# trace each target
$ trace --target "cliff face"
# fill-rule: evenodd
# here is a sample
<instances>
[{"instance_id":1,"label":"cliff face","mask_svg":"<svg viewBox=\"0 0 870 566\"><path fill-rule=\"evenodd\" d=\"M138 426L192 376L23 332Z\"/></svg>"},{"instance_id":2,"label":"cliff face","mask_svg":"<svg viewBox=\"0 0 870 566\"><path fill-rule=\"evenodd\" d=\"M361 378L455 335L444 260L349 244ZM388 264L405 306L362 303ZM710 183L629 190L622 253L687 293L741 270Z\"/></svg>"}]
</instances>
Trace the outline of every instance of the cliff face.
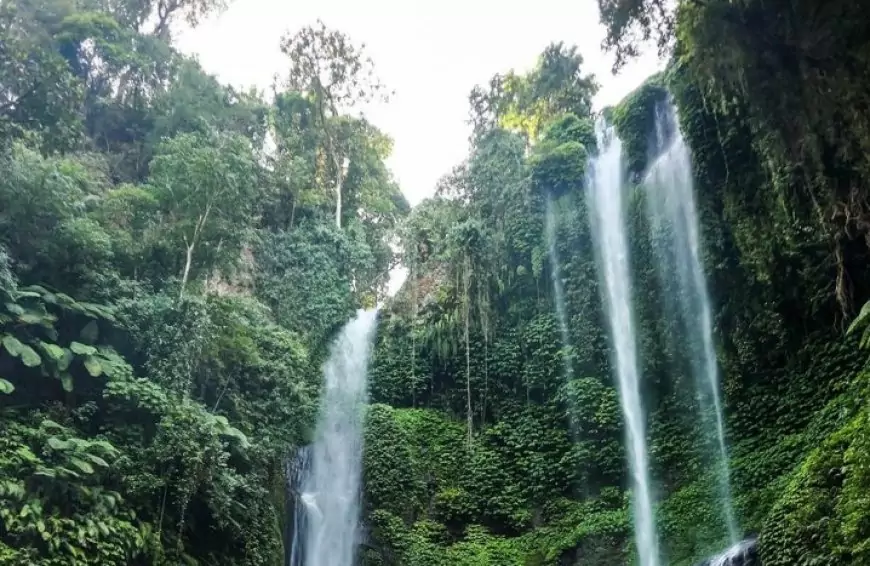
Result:
<instances>
[{"instance_id":1,"label":"cliff face","mask_svg":"<svg viewBox=\"0 0 870 566\"><path fill-rule=\"evenodd\" d=\"M769 566L800 564L864 564L868 561L870 457L866 444L867 354L846 328L870 295L866 217L867 153L858 150L870 136L866 93L866 36L837 19L850 10L843 2L812 12L812 2L798 2L788 16L772 17L778 7L751 1L737 5L716 1L678 11L679 40L673 65L607 113L623 139L631 181L638 181L650 161L655 106L670 95L678 108L680 125L691 151L702 234L704 266L714 305L714 331L721 374L734 501L741 531L760 535L751 559ZM369 417L368 520L375 549L368 549L365 564L578 564L598 566L626 564L633 552L621 414L613 381L583 187L585 173L564 160L564 139L551 132L536 141L531 152L513 152L503 139L479 138L469 160L470 169L488 173L467 178L465 199L449 205L453 213L428 216L430 243L439 252L439 291L420 293L430 267L421 262L407 289L434 298L425 309L397 305L385 318L375 356L373 395L380 404ZM651 461L663 555L674 566L696 564L728 547L708 450L698 432L698 406L682 346L686 338L661 301L670 284L656 274L642 195L635 190L629 202L628 226ZM548 194L556 198L558 275L564 286L569 338L564 343L556 315L550 264L543 241L543 202ZM466 248L450 247L449 228L463 222L477 225L477 239ZM710 28L724 12L727 33ZM591 144L578 130L571 131L577 144Z\"/></svg>"}]
</instances>

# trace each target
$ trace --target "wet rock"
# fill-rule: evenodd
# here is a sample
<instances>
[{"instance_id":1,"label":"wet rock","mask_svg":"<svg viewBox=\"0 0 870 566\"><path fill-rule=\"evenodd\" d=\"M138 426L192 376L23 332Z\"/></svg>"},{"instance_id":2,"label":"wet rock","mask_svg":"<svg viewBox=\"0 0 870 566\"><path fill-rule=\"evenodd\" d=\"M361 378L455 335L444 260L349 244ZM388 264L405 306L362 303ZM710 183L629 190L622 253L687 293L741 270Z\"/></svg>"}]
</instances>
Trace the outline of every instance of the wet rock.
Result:
<instances>
[{"instance_id":1,"label":"wet rock","mask_svg":"<svg viewBox=\"0 0 870 566\"><path fill-rule=\"evenodd\" d=\"M707 559L698 564L697 566L760 566L757 550L757 540L754 538L748 538L731 547L720 554Z\"/></svg>"}]
</instances>

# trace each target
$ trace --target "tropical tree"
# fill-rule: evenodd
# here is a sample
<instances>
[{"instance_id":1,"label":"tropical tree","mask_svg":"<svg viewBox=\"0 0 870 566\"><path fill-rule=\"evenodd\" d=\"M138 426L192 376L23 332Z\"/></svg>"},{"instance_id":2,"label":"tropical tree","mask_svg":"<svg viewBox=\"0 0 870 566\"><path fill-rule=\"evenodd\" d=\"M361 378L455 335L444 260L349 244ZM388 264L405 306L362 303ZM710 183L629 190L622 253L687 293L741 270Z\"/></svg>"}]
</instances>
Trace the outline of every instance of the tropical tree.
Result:
<instances>
[{"instance_id":1,"label":"tropical tree","mask_svg":"<svg viewBox=\"0 0 870 566\"><path fill-rule=\"evenodd\" d=\"M375 76L372 61L365 55L364 48L355 46L347 36L340 32L328 29L323 22L318 21L317 25L304 27L293 36L287 36L282 40L281 49L291 59L287 85L290 89L303 94L311 100L314 123L322 135L322 154L329 163L328 167L317 158L318 175L325 180L330 178L335 196L335 222L338 229L342 227L342 208L345 179L348 173L349 157L341 148L336 120L341 111L385 95L385 88Z\"/></svg>"},{"instance_id":2,"label":"tropical tree","mask_svg":"<svg viewBox=\"0 0 870 566\"><path fill-rule=\"evenodd\" d=\"M208 136L196 134L183 134L166 141L159 149L151 165L151 183L163 215L163 225L175 241L182 243L184 256L179 295L183 296L193 265L195 252L204 247L207 251L207 260L200 268L207 269L230 257L238 258L245 235L243 227L251 223L258 194L257 166L248 140L237 134L215 133Z\"/></svg>"}]
</instances>

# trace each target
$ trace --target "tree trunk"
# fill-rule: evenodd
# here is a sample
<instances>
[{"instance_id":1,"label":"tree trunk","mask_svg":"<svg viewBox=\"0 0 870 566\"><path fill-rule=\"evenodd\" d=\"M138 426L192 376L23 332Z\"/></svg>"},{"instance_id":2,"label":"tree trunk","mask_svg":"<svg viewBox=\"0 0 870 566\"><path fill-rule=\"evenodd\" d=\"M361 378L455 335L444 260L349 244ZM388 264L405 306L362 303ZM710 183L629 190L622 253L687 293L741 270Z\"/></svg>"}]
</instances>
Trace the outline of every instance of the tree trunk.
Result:
<instances>
[{"instance_id":1,"label":"tree trunk","mask_svg":"<svg viewBox=\"0 0 870 566\"><path fill-rule=\"evenodd\" d=\"M190 268L192 263L192 259L194 248L194 244L192 243L186 247L186 260L181 283L181 287L180 291L179 300L183 299L184 292L189 276Z\"/></svg>"},{"instance_id":2,"label":"tree trunk","mask_svg":"<svg viewBox=\"0 0 870 566\"><path fill-rule=\"evenodd\" d=\"M415 376L416 364L416 337L415 332L417 316L417 301L418 303L416 272L414 268L414 263L412 263L409 273L409 277L412 288L412 313L410 333L411 335L411 354L410 381L412 389L412 407L416 408L416 380Z\"/></svg>"},{"instance_id":3,"label":"tree trunk","mask_svg":"<svg viewBox=\"0 0 870 566\"><path fill-rule=\"evenodd\" d=\"M466 382L467 404L467 425L468 443L470 447L473 440L473 420L471 390L470 359L470 307L469 303L470 271L471 268L469 259L466 256L464 279L464 321L466 364Z\"/></svg>"},{"instance_id":4,"label":"tree trunk","mask_svg":"<svg viewBox=\"0 0 870 566\"><path fill-rule=\"evenodd\" d=\"M344 158L343 162L340 162L337 154L333 153L333 159L336 169L336 207L335 213L336 221L336 226L340 231L342 227L342 192L346 169L348 165L348 159Z\"/></svg>"},{"instance_id":5,"label":"tree trunk","mask_svg":"<svg viewBox=\"0 0 870 566\"><path fill-rule=\"evenodd\" d=\"M339 230L343 227L341 226L342 204L342 185L341 170L339 169L337 173L338 177L336 181L336 209L335 211L336 225ZM338 168L338 164L336 161L336 165Z\"/></svg>"}]
</instances>

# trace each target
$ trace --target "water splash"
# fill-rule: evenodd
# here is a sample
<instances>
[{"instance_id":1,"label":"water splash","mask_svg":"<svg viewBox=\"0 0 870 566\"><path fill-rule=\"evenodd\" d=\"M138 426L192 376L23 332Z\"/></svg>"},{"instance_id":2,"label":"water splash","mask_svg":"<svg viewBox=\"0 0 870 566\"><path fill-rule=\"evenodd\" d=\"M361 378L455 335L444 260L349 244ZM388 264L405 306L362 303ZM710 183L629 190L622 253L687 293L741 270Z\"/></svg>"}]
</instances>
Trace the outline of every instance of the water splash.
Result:
<instances>
[{"instance_id":1,"label":"water splash","mask_svg":"<svg viewBox=\"0 0 870 566\"><path fill-rule=\"evenodd\" d=\"M303 566L354 566L360 537L359 527L362 455L363 409L368 400L367 385L367 370L377 318L376 310L361 311L355 319L346 325L330 349L330 355L324 369L325 385L321 398L319 415L314 442L310 448L310 459L308 471L301 483L299 500L304 510L304 533L297 533L294 538L302 537Z\"/></svg>"},{"instance_id":2,"label":"water splash","mask_svg":"<svg viewBox=\"0 0 870 566\"><path fill-rule=\"evenodd\" d=\"M556 220L552 196L548 194L546 202L545 228L548 246L548 251L551 268L551 278L553 283L558 323L559 323L563 349L570 348L570 338L565 303L563 282L560 273L560 266L556 246ZM563 377L567 384L573 377L573 367L571 356L563 352Z\"/></svg>"},{"instance_id":3,"label":"water splash","mask_svg":"<svg viewBox=\"0 0 870 566\"><path fill-rule=\"evenodd\" d=\"M758 562L757 551L757 542L755 538L750 538L734 544L724 552L703 562L698 566L757 566Z\"/></svg>"},{"instance_id":4,"label":"water splash","mask_svg":"<svg viewBox=\"0 0 870 566\"><path fill-rule=\"evenodd\" d=\"M611 338L615 351L614 361L616 366L621 404L625 420L629 466L633 485L632 494L634 530L640 566L659 566L660 562L649 476L649 468L646 435L646 423L641 400L640 379L637 361L636 335L631 304L630 275L623 195L622 145L612 128L606 128L600 120L596 127L600 154L592 160L589 183L590 221L597 250L597 258L605 289L604 297Z\"/></svg>"},{"instance_id":5,"label":"water splash","mask_svg":"<svg viewBox=\"0 0 870 566\"><path fill-rule=\"evenodd\" d=\"M666 277L676 277L679 309L686 332L692 367L697 387L702 419L709 437L712 428L716 453L717 481L722 514L731 545L739 542L738 529L733 508L723 412L720 391L718 366L713 337L712 313L706 281L700 256L699 224L694 194L690 153L677 124L675 111L671 105L656 109L656 130L658 147L664 149L651 167L644 181L647 191L647 202L654 230L660 271Z\"/></svg>"}]
</instances>

